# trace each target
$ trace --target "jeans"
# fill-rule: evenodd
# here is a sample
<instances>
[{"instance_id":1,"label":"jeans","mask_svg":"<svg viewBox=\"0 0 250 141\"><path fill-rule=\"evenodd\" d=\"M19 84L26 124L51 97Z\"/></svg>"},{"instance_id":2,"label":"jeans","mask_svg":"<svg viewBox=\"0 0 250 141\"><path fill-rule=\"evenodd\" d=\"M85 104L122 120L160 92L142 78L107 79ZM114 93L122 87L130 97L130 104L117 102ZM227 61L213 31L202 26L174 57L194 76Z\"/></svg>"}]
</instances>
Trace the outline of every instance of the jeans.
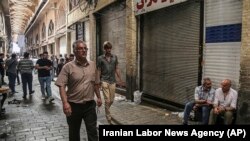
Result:
<instances>
[{"instance_id":1,"label":"jeans","mask_svg":"<svg viewBox=\"0 0 250 141\"><path fill-rule=\"evenodd\" d=\"M28 95L27 94L27 85L28 83L29 93L33 92L32 91L32 80L33 78L32 73L25 73L21 74L22 85L24 96Z\"/></svg>"},{"instance_id":2,"label":"jeans","mask_svg":"<svg viewBox=\"0 0 250 141\"><path fill-rule=\"evenodd\" d=\"M94 100L90 100L92 101L89 101L84 104L80 104L72 103L70 101L71 109L72 111L71 116L67 117L67 121L69 128L69 141L80 141L80 131L82 120L83 119L85 123L86 129L87 131L88 141L98 141L97 126L96 128L97 123L96 104Z\"/></svg>"},{"instance_id":3,"label":"jeans","mask_svg":"<svg viewBox=\"0 0 250 141\"><path fill-rule=\"evenodd\" d=\"M19 73L18 69L17 72L17 76L16 74L17 83L20 84Z\"/></svg>"},{"instance_id":4,"label":"jeans","mask_svg":"<svg viewBox=\"0 0 250 141\"><path fill-rule=\"evenodd\" d=\"M210 111L210 106L205 105L198 108L201 108L202 112L202 123L203 125L207 125L208 123ZM183 123L186 124L188 123L188 119L191 111L192 111L195 104L195 102L188 102L185 106L184 112L184 116L183 121L184 119Z\"/></svg>"},{"instance_id":5,"label":"jeans","mask_svg":"<svg viewBox=\"0 0 250 141\"><path fill-rule=\"evenodd\" d=\"M15 87L16 77L17 75L14 73L9 72L8 78L9 80L9 88L10 88L12 93L16 92L15 91Z\"/></svg>"},{"instance_id":6,"label":"jeans","mask_svg":"<svg viewBox=\"0 0 250 141\"><path fill-rule=\"evenodd\" d=\"M48 98L49 97L53 96L52 95L51 88L51 77L49 76L47 77L40 77L38 78L39 80L40 85L41 89L42 95L45 96L45 90L46 90Z\"/></svg>"}]
</instances>

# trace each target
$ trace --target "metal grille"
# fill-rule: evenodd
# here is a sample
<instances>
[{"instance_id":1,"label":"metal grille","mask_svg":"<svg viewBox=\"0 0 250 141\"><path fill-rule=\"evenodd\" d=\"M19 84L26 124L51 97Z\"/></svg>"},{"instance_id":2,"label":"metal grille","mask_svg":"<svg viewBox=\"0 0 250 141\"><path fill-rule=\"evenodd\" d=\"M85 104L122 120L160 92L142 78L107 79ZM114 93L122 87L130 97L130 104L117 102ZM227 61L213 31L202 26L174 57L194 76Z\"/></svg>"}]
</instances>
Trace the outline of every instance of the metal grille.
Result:
<instances>
[{"instance_id":1,"label":"metal grille","mask_svg":"<svg viewBox=\"0 0 250 141\"><path fill-rule=\"evenodd\" d=\"M189 1L187 2L166 8L153 12L148 13L144 15L143 44L142 48L143 54L143 66L142 70L143 74L142 76L143 80L143 92L150 95L180 104L184 104L187 100L193 99L194 90L197 85L198 79L199 46L200 22L200 2Z\"/></svg>"}]
</instances>

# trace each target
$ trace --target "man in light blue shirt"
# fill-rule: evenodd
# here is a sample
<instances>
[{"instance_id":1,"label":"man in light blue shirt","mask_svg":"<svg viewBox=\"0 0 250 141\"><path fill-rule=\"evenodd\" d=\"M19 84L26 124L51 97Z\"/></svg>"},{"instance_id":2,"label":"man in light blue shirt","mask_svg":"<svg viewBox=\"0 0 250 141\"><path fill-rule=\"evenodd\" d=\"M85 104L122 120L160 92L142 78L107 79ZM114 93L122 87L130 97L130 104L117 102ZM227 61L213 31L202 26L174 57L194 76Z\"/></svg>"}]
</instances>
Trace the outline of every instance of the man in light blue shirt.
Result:
<instances>
[{"instance_id":1,"label":"man in light blue shirt","mask_svg":"<svg viewBox=\"0 0 250 141\"><path fill-rule=\"evenodd\" d=\"M208 123L209 115L211 108L212 103L214 99L215 90L210 86L212 86L212 82L211 82L210 78L205 78L203 79L203 83L202 85L195 88L195 93L194 95L195 101L189 102L185 105L184 113L183 124L186 125L188 124L188 120L190 113L193 109L196 110L199 108L201 108L202 112L202 123L203 125L207 125Z\"/></svg>"}]
</instances>

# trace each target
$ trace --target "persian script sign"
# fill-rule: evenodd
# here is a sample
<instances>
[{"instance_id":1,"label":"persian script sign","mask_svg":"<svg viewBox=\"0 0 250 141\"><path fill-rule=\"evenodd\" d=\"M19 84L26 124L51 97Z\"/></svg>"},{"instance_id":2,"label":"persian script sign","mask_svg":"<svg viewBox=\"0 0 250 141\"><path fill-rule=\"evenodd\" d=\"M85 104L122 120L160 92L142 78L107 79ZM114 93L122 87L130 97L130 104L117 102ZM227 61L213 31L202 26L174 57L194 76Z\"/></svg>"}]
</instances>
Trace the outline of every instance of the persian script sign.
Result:
<instances>
[{"instance_id":1,"label":"persian script sign","mask_svg":"<svg viewBox=\"0 0 250 141\"><path fill-rule=\"evenodd\" d=\"M135 11L135 15L138 15L152 11L166 7L176 4L187 1L188 0L134 0Z\"/></svg>"}]
</instances>

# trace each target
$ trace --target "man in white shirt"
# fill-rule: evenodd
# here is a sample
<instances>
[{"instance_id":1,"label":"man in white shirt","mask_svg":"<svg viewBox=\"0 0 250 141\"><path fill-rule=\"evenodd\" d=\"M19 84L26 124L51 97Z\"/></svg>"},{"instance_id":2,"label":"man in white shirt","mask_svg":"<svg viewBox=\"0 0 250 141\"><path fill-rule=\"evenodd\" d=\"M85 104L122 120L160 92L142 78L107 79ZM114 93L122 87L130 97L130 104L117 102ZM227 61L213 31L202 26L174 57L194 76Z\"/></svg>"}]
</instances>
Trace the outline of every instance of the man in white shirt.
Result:
<instances>
[{"instance_id":1,"label":"man in white shirt","mask_svg":"<svg viewBox=\"0 0 250 141\"><path fill-rule=\"evenodd\" d=\"M209 122L210 125L212 125L216 123L218 115L219 116L224 116L224 124L228 125L231 124L232 124L233 114L236 109L238 94L235 90L231 88L231 80L227 79L226 79L221 82L221 88L218 88L215 93L215 96L213 108L210 113Z\"/></svg>"}]
</instances>

